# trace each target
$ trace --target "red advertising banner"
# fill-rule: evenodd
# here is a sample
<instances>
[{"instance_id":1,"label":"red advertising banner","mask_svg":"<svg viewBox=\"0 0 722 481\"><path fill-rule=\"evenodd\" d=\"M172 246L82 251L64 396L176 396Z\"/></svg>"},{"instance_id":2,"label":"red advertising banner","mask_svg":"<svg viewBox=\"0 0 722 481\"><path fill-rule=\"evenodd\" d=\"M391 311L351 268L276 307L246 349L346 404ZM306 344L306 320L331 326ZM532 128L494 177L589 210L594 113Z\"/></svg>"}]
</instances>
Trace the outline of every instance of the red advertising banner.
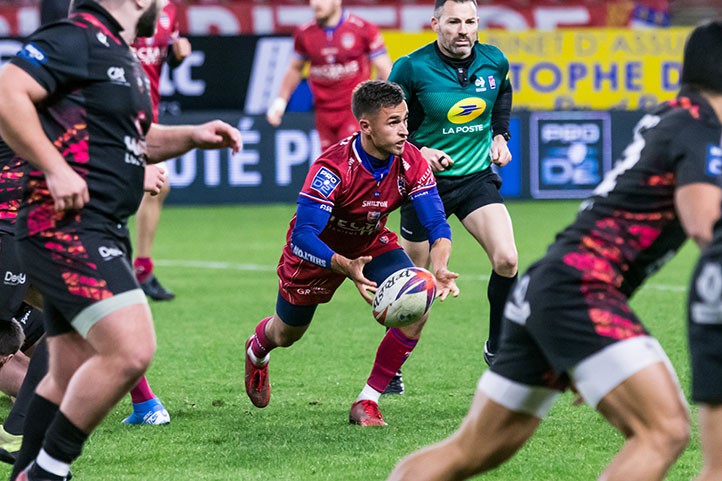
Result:
<instances>
[{"instance_id":1,"label":"red advertising banner","mask_svg":"<svg viewBox=\"0 0 722 481\"><path fill-rule=\"evenodd\" d=\"M539 0L532 2L520 0L503 0L491 2L480 1L478 9L481 29L527 30L531 29L552 30L562 28L607 27L666 26L669 22L669 0L582 0L561 2L557 0ZM194 0L177 2L182 32L192 35L285 34L289 34L298 26L312 20L312 12L306 1L283 0L279 2L247 1ZM428 28L433 8L433 1L421 0L414 2L390 0L351 0L344 3L346 8L362 17L372 21L382 28L412 32ZM36 6L19 6L0 2L0 36L26 36L39 26L39 14Z\"/></svg>"}]
</instances>

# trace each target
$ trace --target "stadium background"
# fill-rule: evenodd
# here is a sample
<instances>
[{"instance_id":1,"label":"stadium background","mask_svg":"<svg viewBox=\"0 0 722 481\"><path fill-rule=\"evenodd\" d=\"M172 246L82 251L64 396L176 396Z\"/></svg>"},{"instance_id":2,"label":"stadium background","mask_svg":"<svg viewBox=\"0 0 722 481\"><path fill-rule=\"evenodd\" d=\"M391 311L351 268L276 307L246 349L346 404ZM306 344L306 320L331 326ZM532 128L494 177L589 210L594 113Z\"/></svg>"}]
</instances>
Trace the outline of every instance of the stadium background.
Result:
<instances>
[{"instance_id":1,"label":"stadium background","mask_svg":"<svg viewBox=\"0 0 722 481\"><path fill-rule=\"evenodd\" d=\"M508 198L578 198L587 196L628 143L634 123L648 107L674 96L679 86L680 60L689 25L722 9L713 1L622 0L600 1L596 0L480 1L481 41L499 46L510 59L514 96L511 149L515 161L500 172L504 180L502 193ZM291 31L313 17L305 1L254 1L195 0L178 2L182 31L191 38L194 52L176 71L163 73L161 121L173 124L219 117L239 127L245 143L244 151L232 157L226 152L192 152L170 163L172 193L167 203L216 204L294 202L309 164L319 153L319 143L313 126L310 93L304 82L296 90L281 128L273 130L262 115L275 95L292 51ZM380 25L393 60L433 40L434 34L428 30L432 1L348 0L345 7ZM39 25L37 1L0 2L0 48L0 61L17 52L21 38Z\"/></svg>"}]
</instances>

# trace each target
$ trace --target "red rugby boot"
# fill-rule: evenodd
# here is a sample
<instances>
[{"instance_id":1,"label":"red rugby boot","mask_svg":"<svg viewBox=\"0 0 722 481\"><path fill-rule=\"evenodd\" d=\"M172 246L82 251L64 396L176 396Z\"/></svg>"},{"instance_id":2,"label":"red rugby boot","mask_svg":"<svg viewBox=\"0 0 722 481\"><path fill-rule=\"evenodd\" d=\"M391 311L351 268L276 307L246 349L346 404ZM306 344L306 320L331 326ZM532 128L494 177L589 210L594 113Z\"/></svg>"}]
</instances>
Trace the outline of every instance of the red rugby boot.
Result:
<instances>
[{"instance_id":1,"label":"red rugby boot","mask_svg":"<svg viewBox=\"0 0 722 481\"><path fill-rule=\"evenodd\" d=\"M353 403L349 414L349 423L364 426L387 426L387 422L384 422L378 405L376 402L369 400L361 400Z\"/></svg>"},{"instance_id":2,"label":"red rugby boot","mask_svg":"<svg viewBox=\"0 0 722 481\"><path fill-rule=\"evenodd\" d=\"M245 386L247 394L254 406L260 408L264 408L269 404L271 395L271 389L268 374L268 362L261 367L257 366L251 359L248 354L248 350L253 337L250 337L245 345L246 349L245 354Z\"/></svg>"}]
</instances>

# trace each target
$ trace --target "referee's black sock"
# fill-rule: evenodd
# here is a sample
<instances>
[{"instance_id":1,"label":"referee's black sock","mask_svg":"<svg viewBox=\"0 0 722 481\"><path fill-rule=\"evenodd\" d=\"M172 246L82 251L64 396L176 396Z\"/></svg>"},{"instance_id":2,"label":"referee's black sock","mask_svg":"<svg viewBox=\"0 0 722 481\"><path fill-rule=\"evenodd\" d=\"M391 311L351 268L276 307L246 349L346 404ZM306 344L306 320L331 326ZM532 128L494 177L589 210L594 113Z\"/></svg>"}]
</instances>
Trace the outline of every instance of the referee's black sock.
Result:
<instances>
[{"instance_id":1,"label":"referee's black sock","mask_svg":"<svg viewBox=\"0 0 722 481\"><path fill-rule=\"evenodd\" d=\"M502 276L492 271L488 285L487 294L490 306L489 329L488 348L491 353L495 353L499 346L503 313L506 300L513 285L517 278L517 274L510 278Z\"/></svg>"},{"instance_id":2,"label":"referee's black sock","mask_svg":"<svg viewBox=\"0 0 722 481\"><path fill-rule=\"evenodd\" d=\"M25 469L37 456L43 444L46 432L58 411L59 406L35 393L28 406L28 412L33 412L32 416L26 417L23 429L23 439L22 446L19 452L10 477L10 481L14 481L21 471Z\"/></svg>"}]
</instances>

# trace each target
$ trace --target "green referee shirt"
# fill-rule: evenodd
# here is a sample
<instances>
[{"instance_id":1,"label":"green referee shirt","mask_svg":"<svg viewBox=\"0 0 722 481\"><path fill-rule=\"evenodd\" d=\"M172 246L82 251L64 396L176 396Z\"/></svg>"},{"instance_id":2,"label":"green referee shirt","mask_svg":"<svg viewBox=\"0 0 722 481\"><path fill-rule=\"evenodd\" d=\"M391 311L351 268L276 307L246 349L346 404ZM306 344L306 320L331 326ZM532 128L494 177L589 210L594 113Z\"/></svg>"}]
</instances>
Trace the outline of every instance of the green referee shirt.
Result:
<instances>
[{"instance_id":1,"label":"green referee shirt","mask_svg":"<svg viewBox=\"0 0 722 481\"><path fill-rule=\"evenodd\" d=\"M437 172L436 176L460 176L479 172L489 167L491 162L490 151L492 140L491 124L492 110L499 92L509 81L509 62L500 49L488 44L474 43L475 57L468 69L468 83L463 87L455 69L440 58L433 42L399 59L394 64L388 80L399 84L404 90L409 108L409 127L414 144L442 150L454 160L453 166L445 171Z\"/></svg>"}]
</instances>

